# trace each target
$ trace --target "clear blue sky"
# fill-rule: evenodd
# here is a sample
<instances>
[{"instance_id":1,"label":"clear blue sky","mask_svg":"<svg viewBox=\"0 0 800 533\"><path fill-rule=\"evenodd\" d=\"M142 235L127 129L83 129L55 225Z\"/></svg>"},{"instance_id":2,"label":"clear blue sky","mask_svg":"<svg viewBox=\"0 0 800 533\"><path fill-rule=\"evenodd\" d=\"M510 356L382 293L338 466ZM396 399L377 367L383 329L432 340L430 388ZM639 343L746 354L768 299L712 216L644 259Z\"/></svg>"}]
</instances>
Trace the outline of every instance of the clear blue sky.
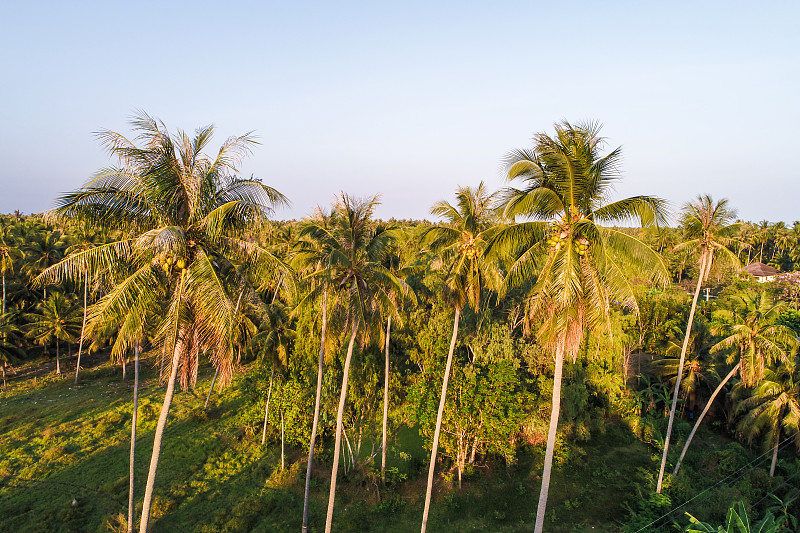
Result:
<instances>
[{"instance_id":1,"label":"clear blue sky","mask_svg":"<svg viewBox=\"0 0 800 533\"><path fill-rule=\"evenodd\" d=\"M317 204L327 206L340 189L355 195L382 194L381 217L423 218L436 200L452 199L457 185L475 185L483 179L492 190L504 184L500 161L509 150L529 145L532 135L563 119L601 121L611 147L623 145L625 177L618 188L619 195L656 194L678 206L702 193L728 198L744 220L799 220L800 176L798 169L800 109L800 2L393 2L80 2L8 1L0 6L0 212L46 210L59 193L78 188L96 170L111 163L91 132L106 128L130 134L127 120L139 108L164 121L171 130L216 124L217 141L255 129L261 144L241 168L242 174L258 176L290 197L293 207L278 213L277 218L301 218Z\"/></svg>"}]
</instances>

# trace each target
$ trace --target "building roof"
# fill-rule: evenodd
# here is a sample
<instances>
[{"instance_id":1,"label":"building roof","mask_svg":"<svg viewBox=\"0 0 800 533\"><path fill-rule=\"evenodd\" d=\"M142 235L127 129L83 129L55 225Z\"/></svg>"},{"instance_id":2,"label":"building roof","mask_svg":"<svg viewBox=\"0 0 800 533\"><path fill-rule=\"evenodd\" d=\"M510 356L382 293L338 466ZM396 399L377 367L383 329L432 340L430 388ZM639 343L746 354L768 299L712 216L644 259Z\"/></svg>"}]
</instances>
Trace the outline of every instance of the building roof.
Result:
<instances>
[{"instance_id":1,"label":"building roof","mask_svg":"<svg viewBox=\"0 0 800 533\"><path fill-rule=\"evenodd\" d=\"M756 277L763 277L774 276L778 274L778 270L772 267L761 262L757 262L752 264L745 267L744 268L745 271Z\"/></svg>"}]
</instances>

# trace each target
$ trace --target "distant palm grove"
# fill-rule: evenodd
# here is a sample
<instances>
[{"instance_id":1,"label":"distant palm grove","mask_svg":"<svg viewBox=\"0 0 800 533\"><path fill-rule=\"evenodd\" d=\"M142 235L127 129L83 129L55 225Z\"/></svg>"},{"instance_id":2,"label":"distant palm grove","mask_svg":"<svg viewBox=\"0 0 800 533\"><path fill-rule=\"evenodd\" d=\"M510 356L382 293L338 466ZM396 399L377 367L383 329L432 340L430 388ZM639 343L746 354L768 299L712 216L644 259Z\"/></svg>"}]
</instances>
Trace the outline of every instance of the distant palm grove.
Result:
<instances>
[{"instance_id":1,"label":"distant palm grove","mask_svg":"<svg viewBox=\"0 0 800 533\"><path fill-rule=\"evenodd\" d=\"M342 193L301 220L279 221L279 209L291 201L280 192L280 180L241 179L236 168L255 146L249 135L229 139L211 153L212 127L172 132L159 121L143 113L132 121L135 138L104 130L97 138L114 160L79 189L59 196L47 213L0 215L1 314L0 319L0 532L480 531L517 532L800 532L800 370L797 366L800 325L800 222L742 222L726 199L688 190L683 207L646 194L617 199L612 193L621 176L621 149L607 146L597 123L559 123L504 158L508 186L493 192L482 183L461 184L431 207L431 220L376 220L380 197Z\"/></svg>"}]
</instances>

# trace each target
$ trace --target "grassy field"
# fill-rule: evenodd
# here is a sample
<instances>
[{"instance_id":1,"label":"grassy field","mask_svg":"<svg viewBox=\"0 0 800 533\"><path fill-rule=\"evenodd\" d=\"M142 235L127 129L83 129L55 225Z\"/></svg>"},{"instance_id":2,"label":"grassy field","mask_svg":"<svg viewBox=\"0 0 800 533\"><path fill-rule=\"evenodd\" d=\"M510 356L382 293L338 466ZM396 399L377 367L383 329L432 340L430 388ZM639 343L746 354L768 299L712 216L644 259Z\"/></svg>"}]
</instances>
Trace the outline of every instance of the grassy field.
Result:
<instances>
[{"instance_id":1,"label":"grassy field","mask_svg":"<svg viewBox=\"0 0 800 533\"><path fill-rule=\"evenodd\" d=\"M132 380L122 381L120 369L105 363L86 370L76 387L69 378L39 377L13 381L0 396L0 532L98 532L122 530L127 509ZM156 488L152 527L153 532L263 532L300 530L306 449L288 448L287 469L280 471L280 445L273 439L261 446L262 406L242 391L243 374L237 375L232 386L213 396L208 410L202 409L211 375L201 373L195 392L177 392L167 428ZM547 530L555 533L620 531L657 469L656 453L622 425L610 424L587 441L559 451L548 505ZM542 458L540 447L527 446L512 465L497 462L468 471L461 491L447 472L438 478L430 525L432 531L529 531L534 520ZM335 531L407 532L418 531L424 494L427 453L415 428L403 428L394 440L389 458L393 482L383 489L369 466L351 473L338 484ZM141 500L163 389L156 386L156 373L149 361L143 361L136 463L136 499ZM331 454L329 443L320 455L313 484L311 512L312 531L322 531L326 508Z\"/></svg>"}]
</instances>

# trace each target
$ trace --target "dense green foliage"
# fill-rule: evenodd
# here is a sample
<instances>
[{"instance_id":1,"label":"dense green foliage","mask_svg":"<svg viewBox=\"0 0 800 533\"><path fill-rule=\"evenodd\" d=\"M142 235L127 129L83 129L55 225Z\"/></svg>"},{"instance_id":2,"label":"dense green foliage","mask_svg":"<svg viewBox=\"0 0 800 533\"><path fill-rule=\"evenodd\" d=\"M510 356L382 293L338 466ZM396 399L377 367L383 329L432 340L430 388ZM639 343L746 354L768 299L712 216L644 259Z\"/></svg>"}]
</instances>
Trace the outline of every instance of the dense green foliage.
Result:
<instances>
[{"instance_id":1,"label":"dense green foliage","mask_svg":"<svg viewBox=\"0 0 800 533\"><path fill-rule=\"evenodd\" d=\"M429 527L431 531L529 531L536 517L554 382L553 334L576 327L564 366L545 531L609 531L717 531L747 513L751 530L790 531L796 527L800 434L796 351L788 328L800 333L796 273L760 285L724 261L713 266L700 299L682 371L677 364L698 272L696 261L686 252L693 228L606 228L567 207L564 220L587 231L563 246L551 221L529 226L525 242L503 248L494 236L515 231L500 211L489 211L494 197L479 186L485 204L480 226L456 218L435 227L427 221L372 221L373 200L339 199L354 209L368 205L359 220L344 221L342 205L302 221L269 222L237 229L239 255L207 255L225 278L225 306L231 318L212 343L199 337L167 428L152 512L152 531L290 531L300 527L320 350L322 294L329 295L319 420L310 497L310 531L321 531L330 483L342 382L351 359L343 413L334 531L418 531L442 382L456 308L460 319L441 427ZM118 275L39 277L46 268L129 238L131 233L98 229L81 219L0 214L0 264L5 312L0 317L0 363L8 383L0 393L0 531L125 531L132 396L127 345L119 344L115 324L89 328L88 355L77 386L63 376L74 372L87 278L90 320L124 277ZM597 273L634 248L666 266L671 283L651 284L652 277L614 270L609 306L598 296L595 314L542 334L548 302L531 301L531 291L570 245L579 266L596 246L609 246ZM151 309L140 306L144 354L137 446L135 496L139 506L163 392L165 303L175 287L177 260L151 263L158 254L144 258L167 288L150 290ZM800 225L738 223L723 245L744 264L760 259L785 271L800 267ZM661 495L655 487L675 382L681 376L668 472L674 464L694 422L722 380L739 364L741 369L712 403L678 474L666 477ZM382 483L380 466L386 317L391 316L387 469ZM213 311L210 305L179 315L184 324ZM256 268L247 253L251 246L271 261ZM217 367L225 377L211 393L208 409L203 407ZM275 266L295 265L298 277ZM577 279L590 270L577 268L569 274ZM556 250L549 260L535 253Z\"/></svg>"}]
</instances>

